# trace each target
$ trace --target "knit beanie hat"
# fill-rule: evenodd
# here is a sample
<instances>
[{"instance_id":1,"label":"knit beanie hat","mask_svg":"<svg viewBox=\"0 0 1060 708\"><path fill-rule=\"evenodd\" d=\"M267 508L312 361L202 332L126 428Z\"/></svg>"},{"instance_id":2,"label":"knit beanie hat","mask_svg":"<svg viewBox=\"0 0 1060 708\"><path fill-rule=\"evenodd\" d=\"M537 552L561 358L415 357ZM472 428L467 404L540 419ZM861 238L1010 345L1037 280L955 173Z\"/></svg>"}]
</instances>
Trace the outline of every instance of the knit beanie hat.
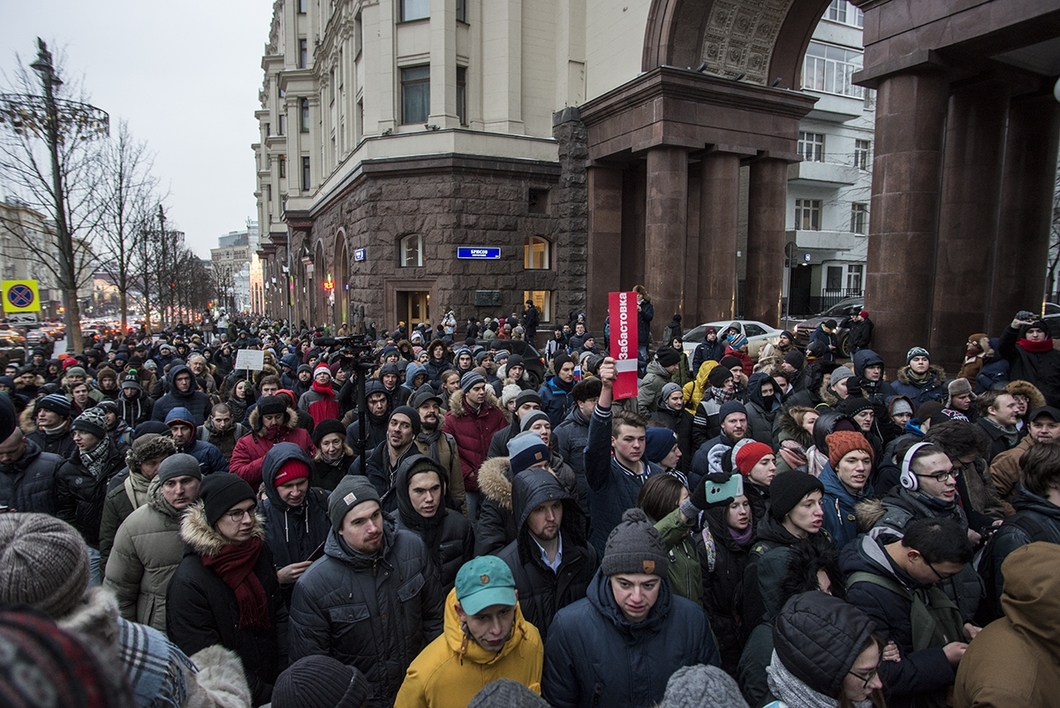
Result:
<instances>
[{"instance_id":1,"label":"knit beanie hat","mask_svg":"<svg viewBox=\"0 0 1060 708\"><path fill-rule=\"evenodd\" d=\"M832 372L830 385L833 387L839 382L854 376L854 372L849 368L845 366L839 366Z\"/></svg>"},{"instance_id":2,"label":"knit beanie hat","mask_svg":"<svg viewBox=\"0 0 1060 708\"><path fill-rule=\"evenodd\" d=\"M786 669L812 689L827 696L837 696L844 679L876 628L874 622L859 609L841 599L820 591L813 591L796 595L788 600L774 622L773 633L774 650Z\"/></svg>"},{"instance_id":3,"label":"knit beanie hat","mask_svg":"<svg viewBox=\"0 0 1060 708\"><path fill-rule=\"evenodd\" d=\"M529 402L536 403L540 408L543 404L543 403L538 393L531 389L523 390L515 396L516 404L516 410Z\"/></svg>"},{"instance_id":4,"label":"knit beanie hat","mask_svg":"<svg viewBox=\"0 0 1060 708\"><path fill-rule=\"evenodd\" d=\"M723 404L722 405L719 410L718 419L719 423L723 423L727 417L733 414L740 413L746 415L747 413L746 408L743 403L738 400L730 400Z\"/></svg>"},{"instance_id":5,"label":"knit beanie hat","mask_svg":"<svg viewBox=\"0 0 1060 708\"><path fill-rule=\"evenodd\" d=\"M129 388L143 392L143 388L139 382L138 377L135 372L123 377L121 384L121 389L125 389Z\"/></svg>"},{"instance_id":6,"label":"knit beanie hat","mask_svg":"<svg viewBox=\"0 0 1060 708\"><path fill-rule=\"evenodd\" d=\"M203 503L208 524L212 527L227 512L237 504L246 500L256 500L255 493L250 484L237 475L229 473L214 473L204 477L200 490L200 498Z\"/></svg>"},{"instance_id":7,"label":"knit beanie hat","mask_svg":"<svg viewBox=\"0 0 1060 708\"><path fill-rule=\"evenodd\" d=\"M784 361L797 370L801 370L805 364L805 355L801 352L797 350L793 350L784 355Z\"/></svg>"},{"instance_id":8,"label":"knit beanie hat","mask_svg":"<svg viewBox=\"0 0 1060 708\"><path fill-rule=\"evenodd\" d=\"M417 410L409 406L406 405L395 408L390 415L390 419L393 419L397 415L403 415L409 419L414 434L417 435L421 432L421 421Z\"/></svg>"},{"instance_id":9,"label":"knit beanie hat","mask_svg":"<svg viewBox=\"0 0 1060 708\"><path fill-rule=\"evenodd\" d=\"M0 604L28 604L46 613L54 619L63 618L78 605L89 584L89 560L87 547L78 531L70 524L49 515L37 513L0 513Z\"/></svg>"},{"instance_id":10,"label":"knit beanie hat","mask_svg":"<svg viewBox=\"0 0 1060 708\"><path fill-rule=\"evenodd\" d=\"M550 420L547 414L539 410L534 410L529 412L520 419L520 431L528 431L535 422L541 420L549 421Z\"/></svg>"},{"instance_id":11,"label":"knit beanie hat","mask_svg":"<svg viewBox=\"0 0 1060 708\"><path fill-rule=\"evenodd\" d=\"M651 427L646 429L646 440L644 452L644 457L650 462L658 464L669 454L677 443L677 437L675 432L669 428L657 427Z\"/></svg>"},{"instance_id":12,"label":"knit beanie hat","mask_svg":"<svg viewBox=\"0 0 1060 708\"><path fill-rule=\"evenodd\" d=\"M908 414L912 416L914 412L912 405L908 399L902 396L894 396L889 405L889 415Z\"/></svg>"},{"instance_id":13,"label":"knit beanie hat","mask_svg":"<svg viewBox=\"0 0 1060 708\"><path fill-rule=\"evenodd\" d=\"M160 484L170 479L185 476L190 476L202 481L202 473L197 459L191 455L183 453L177 453L165 458L159 466L158 471L156 476Z\"/></svg>"},{"instance_id":14,"label":"knit beanie hat","mask_svg":"<svg viewBox=\"0 0 1060 708\"><path fill-rule=\"evenodd\" d=\"M282 672L273 686L272 708L361 708L367 700L370 690L367 680L357 668L346 665L329 656L311 655L299 659Z\"/></svg>"},{"instance_id":15,"label":"knit beanie hat","mask_svg":"<svg viewBox=\"0 0 1060 708\"><path fill-rule=\"evenodd\" d=\"M281 465L274 478L273 483L274 487L278 488L282 485L302 479L309 479L310 474L310 470L304 461L295 458L287 460Z\"/></svg>"},{"instance_id":16,"label":"knit beanie hat","mask_svg":"<svg viewBox=\"0 0 1060 708\"><path fill-rule=\"evenodd\" d=\"M500 678L489 683L478 692L466 708L549 708L549 704L542 698L526 686L512 679Z\"/></svg>"},{"instance_id":17,"label":"knit beanie hat","mask_svg":"<svg viewBox=\"0 0 1060 708\"><path fill-rule=\"evenodd\" d=\"M836 407L838 411L851 418L864 410L869 410L873 409L873 405L870 400L861 396L852 395L847 398L839 402Z\"/></svg>"},{"instance_id":18,"label":"knit beanie hat","mask_svg":"<svg viewBox=\"0 0 1060 708\"><path fill-rule=\"evenodd\" d=\"M485 383L485 378L480 374L473 370L463 374L460 380L461 389L466 393L473 387L479 383Z\"/></svg>"},{"instance_id":19,"label":"knit beanie hat","mask_svg":"<svg viewBox=\"0 0 1060 708\"><path fill-rule=\"evenodd\" d=\"M258 403L257 408L261 416L285 413L288 407L285 401L278 396L275 395L262 397Z\"/></svg>"},{"instance_id":20,"label":"knit beanie hat","mask_svg":"<svg viewBox=\"0 0 1060 708\"><path fill-rule=\"evenodd\" d=\"M508 402L515 400L522 390L517 384L507 384L502 389L501 402L503 406L507 407Z\"/></svg>"},{"instance_id":21,"label":"knit beanie hat","mask_svg":"<svg viewBox=\"0 0 1060 708\"><path fill-rule=\"evenodd\" d=\"M320 362L313 371L314 378L320 374L326 374L330 379L332 375L331 368L324 362Z\"/></svg>"},{"instance_id":22,"label":"knit beanie hat","mask_svg":"<svg viewBox=\"0 0 1060 708\"><path fill-rule=\"evenodd\" d=\"M339 420L331 418L322 421L314 427L312 438L314 445L319 448L322 440L327 434L337 433L345 437L346 433L346 428Z\"/></svg>"},{"instance_id":23,"label":"knit beanie hat","mask_svg":"<svg viewBox=\"0 0 1060 708\"><path fill-rule=\"evenodd\" d=\"M922 356L928 358L930 361L930 356L929 351L922 347L913 347L908 350L906 359L907 365L910 363L911 359L918 356Z\"/></svg>"},{"instance_id":24,"label":"knit beanie hat","mask_svg":"<svg viewBox=\"0 0 1060 708\"><path fill-rule=\"evenodd\" d=\"M67 378L78 376L87 378L87 373L85 369L80 366L74 365L66 369L66 373L65 377ZM74 361L71 358L70 361Z\"/></svg>"},{"instance_id":25,"label":"knit beanie hat","mask_svg":"<svg viewBox=\"0 0 1060 708\"><path fill-rule=\"evenodd\" d=\"M747 476L749 473L760 460L767 455L773 455L774 451L769 445L756 441L750 441L740 447L735 456L735 460L736 466L741 475Z\"/></svg>"},{"instance_id":26,"label":"knit beanie hat","mask_svg":"<svg viewBox=\"0 0 1060 708\"><path fill-rule=\"evenodd\" d=\"M328 500L328 512L332 525L335 530L339 529L347 513L356 506L364 502L372 501L379 502L380 496L374 485L366 477L359 475L347 475L341 479L336 487L331 493Z\"/></svg>"},{"instance_id":27,"label":"knit beanie hat","mask_svg":"<svg viewBox=\"0 0 1060 708\"><path fill-rule=\"evenodd\" d=\"M571 357L566 352L560 351L554 357L552 363L553 371L558 374L564 364L573 361Z\"/></svg>"},{"instance_id":28,"label":"knit beanie hat","mask_svg":"<svg viewBox=\"0 0 1060 708\"><path fill-rule=\"evenodd\" d=\"M838 469L838 464L843 457L853 451L864 451L874 460L874 454L872 446L860 432L844 431L838 431L830 434L825 438L828 451L829 462L834 470Z\"/></svg>"},{"instance_id":29,"label":"knit beanie hat","mask_svg":"<svg viewBox=\"0 0 1060 708\"><path fill-rule=\"evenodd\" d=\"M58 393L52 393L43 397L38 400L36 405L38 410L43 409L52 411L60 415L65 418L69 418L72 410L70 401L64 396Z\"/></svg>"},{"instance_id":30,"label":"knit beanie hat","mask_svg":"<svg viewBox=\"0 0 1060 708\"><path fill-rule=\"evenodd\" d=\"M170 431L162 421L147 420L137 425L134 432L134 440L138 439L144 435L153 434L168 436Z\"/></svg>"},{"instance_id":31,"label":"knit beanie hat","mask_svg":"<svg viewBox=\"0 0 1060 708\"><path fill-rule=\"evenodd\" d=\"M89 433L100 439L106 438L107 430L106 412L101 409L94 407L86 410L73 421L72 430L78 430Z\"/></svg>"},{"instance_id":32,"label":"knit beanie hat","mask_svg":"<svg viewBox=\"0 0 1060 708\"><path fill-rule=\"evenodd\" d=\"M727 381L733 378L732 371L720 365L712 368L708 374L708 382L715 388L722 388Z\"/></svg>"},{"instance_id":33,"label":"knit beanie hat","mask_svg":"<svg viewBox=\"0 0 1060 708\"><path fill-rule=\"evenodd\" d=\"M805 497L814 491L824 492L823 484L817 477L800 471L792 470L776 475L770 485L770 505L769 512L776 521L783 521L784 517Z\"/></svg>"},{"instance_id":34,"label":"knit beanie hat","mask_svg":"<svg viewBox=\"0 0 1060 708\"><path fill-rule=\"evenodd\" d=\"M663 404L673 393L682 391L681 385L671 382L664 385L661 390L659 396L658 401L661 407Z\"/></svg>"},{"instance_id":35,"label":"knit beanie hat","mask_svg":"<svg viewBox=\"0 0 1060 708\"><path fill-rule=\"evenodd\" d=\"M734 356L730 355L722 358L719 364L726 369L731 370L736 367L742 367L742 363L740 359Z\"/></svg>"},{"instance_id":36,"label":"knit beanie hat","mask_svg":"<svg viewBox=\"0 0 1060 708\"><path fill-rule=\"evenodd\" d=\"M523 471L538 463L551 460L551 455L548 447L544 443L541 437L536 432L526 431L518 434L508 441L507 446L509 453L509 461L513 475Z\"/></svg>"},{"instance_id":37,"label":"knit beanie hat","mask_svg":"<svg viewBox=\"0 0 1060 708\"><path fill-rule=\"evenodd\" d=\"M644 511L638 508L632 508L624 511L621 522L609 533L600 568L601 572L608 577L618 574L652 574L667 578L668 568L668 559L664 539L649 521Z\"/></svg>"},{"instance_id":38,"label":"knit beanie hat","mask_svg":"<svg viewBox=\"0 0 1060 708\"><path fill-rule=\"evenodd\" d=\"M656 357L660 365L666 368L680 363L680 353L676 350L669 346L665 346L658 349L656 353Z\"/></svg>"},{"instance_id":39,"label":"knit beanie hat","mask_svg":"<svg viewBox=\"0 0 1060 708\"><path fill-rule=\"evenodd\" d=\"M511 354L507 359L506 367L506 371L510 371L512 368L517 366L525 368L524 359L521 355L515 354Z\"/></svg>"},{"instance_id":40,"label":"knit beanie hat","mask_svg":"<svg viewBox=\"0 0 1060 708\"><path fill-rule=\"evenodd\" d=\"M660 708L700 708L705 705L705 697L709 696L709 705L715 708L747 708L747 704L742 696L738 685L735 680L718 667L707 665L696 665L679 668L668 680L665 693Z\"/></svg>"},{"instance_id":41,"label":"knit beanie hat","mask_svg":"<svg viewBox=\"0 0 1060 708\"><path fill-rule=\"evenodd\" d=\"M738 350L747 345L748 341L747 337L741 334L735 333L729 337L730 346L735 350Z\"/></svg>"}]
</instances>

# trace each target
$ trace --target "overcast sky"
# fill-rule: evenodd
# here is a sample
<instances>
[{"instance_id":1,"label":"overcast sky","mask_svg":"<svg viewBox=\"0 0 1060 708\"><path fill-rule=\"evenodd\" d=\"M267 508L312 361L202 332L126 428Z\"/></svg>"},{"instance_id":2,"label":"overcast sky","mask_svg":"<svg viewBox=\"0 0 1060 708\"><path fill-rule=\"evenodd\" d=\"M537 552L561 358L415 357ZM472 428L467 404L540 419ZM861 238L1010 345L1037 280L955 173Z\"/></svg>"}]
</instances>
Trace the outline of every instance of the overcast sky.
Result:
<instances>
[{"instance_id":1,"label":"overcast sky","mask_svg":"<svg viewBox=\"0 0 1060 708\"><path fill-rule=\"evenodd\" d=\"M55 54L65 51L65 73L71 78L81 78L93 104L109 112L113 128L121 118L127 120L132 134L155 154L154 172L168 192L168 213L198 255L208 258L220 235L244 228L247 217L256 219L254 161L250 145L258 140L258 129L254 117L263 76L260 63L272 13L272 0L183 0L176 2L113 0L103 3L80 0L0 0L0 69L11 77L17 54L31 62L36 53L36 36L43 38Z\"/></svg>"}]
</instances>

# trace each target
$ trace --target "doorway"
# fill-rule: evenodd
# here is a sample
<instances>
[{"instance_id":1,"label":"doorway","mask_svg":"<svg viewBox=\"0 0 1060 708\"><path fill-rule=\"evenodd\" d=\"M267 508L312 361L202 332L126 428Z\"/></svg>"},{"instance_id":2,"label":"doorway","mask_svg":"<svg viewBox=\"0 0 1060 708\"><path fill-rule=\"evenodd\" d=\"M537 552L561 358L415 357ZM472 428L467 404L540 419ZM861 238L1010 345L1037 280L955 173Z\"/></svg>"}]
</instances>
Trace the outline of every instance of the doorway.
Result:
<instances>
[{"instance_id":1,"label":"doorway","mask_svg":"<svg viewBox=\"0 0 1060 708\"><path fill-rule=\"evenodd\" d=\"M411 291L397 290L396 295L396 310L399 320L404 321L409 329L417 324L430 320L430 291Z\"/></svg>"}]
</instances>

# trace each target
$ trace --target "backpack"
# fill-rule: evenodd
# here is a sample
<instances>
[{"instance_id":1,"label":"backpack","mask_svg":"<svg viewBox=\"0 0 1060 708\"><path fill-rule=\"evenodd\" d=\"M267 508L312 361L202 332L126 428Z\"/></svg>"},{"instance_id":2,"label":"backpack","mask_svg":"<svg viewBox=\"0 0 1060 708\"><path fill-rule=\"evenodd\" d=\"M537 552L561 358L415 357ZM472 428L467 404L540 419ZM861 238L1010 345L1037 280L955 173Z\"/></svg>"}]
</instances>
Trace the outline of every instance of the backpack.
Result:
<instances>
[{"instance_id":1,"label":"backpack","mask_svg":"<svg viewBox=\"0 0 1060 708\"><path fill-rule=\"evenodd\" d=\"M1000 598L996 594L996 582L994 565L991 561L992 554L992 546L995 542L993 533L977 552L973 562L973 566L984 583L986 595L985 601L981 604L979 613L975 619L983 626L1001 616ZM1013 525L1025 532L1029 537L1031 543L1039 541L1054 542L1054 538L1047 528L1039 521L1031 516L1023 515L1015 515L1005 519L1005 525Z\"/></svg>"},{"instance_id":2,"label":"backpack","mask_svg":"<svg viewBox=\"0 0 1060 708\"><path fill-rule=\"evenodd\" d=\"M911 592L895 580L863 571L857 571L847 578L846 585L848 589L857 582L867 582L884 588L902 597L911 602L910 619L913 636L913 650L918 651L931 647L941 647L953 641L965 641L963 627L964 621L956 605L936 586Z\"/></svg>"}]
</instances>

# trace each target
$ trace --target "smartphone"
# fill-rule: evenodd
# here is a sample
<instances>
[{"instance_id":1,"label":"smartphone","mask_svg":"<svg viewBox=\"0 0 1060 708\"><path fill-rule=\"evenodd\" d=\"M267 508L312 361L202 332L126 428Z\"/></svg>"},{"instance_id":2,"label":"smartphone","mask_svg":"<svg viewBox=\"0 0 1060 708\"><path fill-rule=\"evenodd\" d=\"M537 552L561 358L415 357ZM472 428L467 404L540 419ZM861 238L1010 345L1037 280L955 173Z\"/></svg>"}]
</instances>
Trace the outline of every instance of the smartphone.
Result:
<instances>
[{"instance_id":1,"label":"smartphone","mask_svg":"<svg viewBox=\"0 0 1060 708\"><path fill-rule=\"evenodd\" d=\"M739 474L733 474L727 482L720 484L707 480L706 487L706 497L708 503L716 503L727 498L735 498L743 495L743 477Z\"/></svg>"},{"instance_id":2,"label":"smartphone","mask_svg":"<svg viewBox=\"0 0 1060 708\"><path fill-rule=\"evenodd\" d=\"M324 556L324 549L326 541L320 544L309 556L306 560L310 561L314 561Z\"/></svg>"}]
</instances>

